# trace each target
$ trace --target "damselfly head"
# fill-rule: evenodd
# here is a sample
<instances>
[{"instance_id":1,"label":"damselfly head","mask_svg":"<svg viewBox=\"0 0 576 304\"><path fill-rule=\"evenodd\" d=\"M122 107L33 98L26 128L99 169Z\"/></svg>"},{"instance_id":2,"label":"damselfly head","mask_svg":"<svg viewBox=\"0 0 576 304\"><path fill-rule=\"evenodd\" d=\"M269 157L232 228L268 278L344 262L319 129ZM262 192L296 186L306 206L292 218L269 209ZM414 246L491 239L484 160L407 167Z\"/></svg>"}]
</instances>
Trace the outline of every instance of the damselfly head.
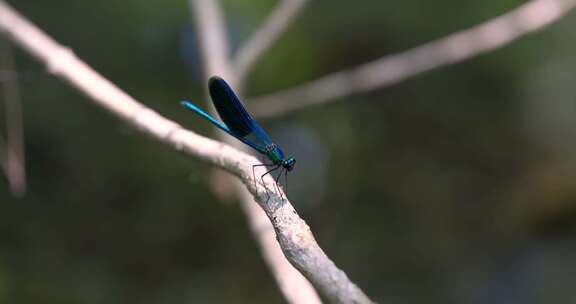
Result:
<instances>
[{"instance_id":1,"label":"damselfly head","mask_svg":"<svg viewBox=\"0 0 576 304\"><path fill-rule=\"evenodd\" d=\"M294 168L296 160L293 158L291 157L284 160L283 160L281 164L283 168L284 168L288 171L290 171Z\"/></svg>"}]
</instances>

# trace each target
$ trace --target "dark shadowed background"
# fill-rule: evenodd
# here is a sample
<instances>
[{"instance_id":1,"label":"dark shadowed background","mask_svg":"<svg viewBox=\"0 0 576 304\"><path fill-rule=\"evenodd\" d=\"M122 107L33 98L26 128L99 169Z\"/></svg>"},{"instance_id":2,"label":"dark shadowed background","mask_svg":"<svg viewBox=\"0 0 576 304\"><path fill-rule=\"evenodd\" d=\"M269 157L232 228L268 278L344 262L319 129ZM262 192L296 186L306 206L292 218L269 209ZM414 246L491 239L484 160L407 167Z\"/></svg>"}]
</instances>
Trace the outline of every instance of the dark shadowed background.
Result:
<instances>
[{"instance_id":1,"label":"dark shadowed background","mask_svg":"<svg viewBox=\"0 0 576 304\"><path fill-rule=\"evenodd\" d=\"M542 32L526 37L502 49L460 64L435 70L390 87L261 121L278 143L299 161L289 178L289 195L326 252L372 299L382 303L576 303L576 89L576 16L570 15ZM24 111L28 191L22 199L12 198L4 175L0 181L0 303L283 303L283 298L262 259L238 204L220 200L211 189L210 167L143 136L92 103L87 98L51 75L28 55L16 49L15 58ZM191 99L204 106L204 88L195 32L186 1L86 0L20 0L9 2L41 28L127 92L164 115L199 133L213 137L213 127L178 105L181 99ZM246 97L265 94L416 46L497 16L523 3L519 1L442 0L372 1L315 0L308 5L303 14L255 68L247 84ZM230 34L235 47L253 32L277 2L272 0L224 1Z\"/></svg>"}]
</instances>

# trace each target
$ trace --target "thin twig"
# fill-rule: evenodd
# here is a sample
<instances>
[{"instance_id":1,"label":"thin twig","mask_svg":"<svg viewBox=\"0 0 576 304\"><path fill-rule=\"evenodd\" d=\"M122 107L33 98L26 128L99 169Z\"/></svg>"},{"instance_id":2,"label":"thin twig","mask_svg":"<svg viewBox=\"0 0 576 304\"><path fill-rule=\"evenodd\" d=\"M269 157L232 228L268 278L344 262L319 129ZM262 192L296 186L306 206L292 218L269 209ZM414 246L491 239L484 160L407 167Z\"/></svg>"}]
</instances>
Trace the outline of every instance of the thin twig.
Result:
<instances>
[{"instance_id":1,"label":"thin twig","mask_svg":"<svg viewBox=\"0 0 576 304\"><path fill-rule=\"evenodd\" d=\"M285 31L308 1L306 0L281 0L279 2L265 21L245 43L239 49L234 62L234 67L237 74L238 78L242 79L246 77L252 67L265 51L269 49L273 44Z\"/></svg>"},{"instance_id":2,"label":"thin twig","mask_svg":"<svg viewBox=\"0 0 576 304\"><path fill-rule=\"evenodd\" d=\"M183 129L180 125L163 117L151 109L143 105L108 81L74 55L70 49L61 46L16 12L3 1L0 1L0 32L4 32L14 42L45 64L50 72L63 79L92 99L96 104L110 111L127 123L162 143L172 146L177 150L219 167L239 177L264 211L272 223L282 250L292 264L306 275L318 290L322 291L327 299L335 303L372 303L361 290L348 279L345 273L336 267L317 244L308 226L297 214L287 198L283 199L273 191L275 182L270 178L265 178L265 183L255 187L251 172L251 164L257 162L256 158L222 143ZM267 189L271 196L267 202Z\"/></svg>"},{"instance_id":3,"label":"thin twig","mask_svg":"<svg viewBox=\"0 0 576 304\"><path fill-rule=\"evenodd\" d=\"M202 28L197 32L199 39L200 51L204 66L204 74L206 79L214 75L217 75L225 79L235 87L236 81L231 69L231 65L229 61L229 49L227 35L226 25L223 14L218 0L189 0L189 6L195 22L196 28Z\"/></svg>"},{"instance_id":4,"label":"thin twig","mask_svg":"<svg viewBox=\"0 0 576 304\"><path fill-rule=\"evenodd\" d=\"M472 28L458 32L398 54L384 57L349 70L342 71L331 74L301 85L265 96L251 98L256 116L267 117L279 115L316 105L327 103L355 93L364 92L391 85L422 73L439 67L457 63L486 52L498 49L525 35L542 29L564 16L576 6L576 0L533 0L507 13Z\"/></svg>"},{"instance_id":5,"label":"thin twig","mask_svg":"<svg viewBox=\"0 0 576 304\"><path fill-rule=\"evenodd\" d=\"M288 303L297 304L303 303L308 304L318 304L322 303L317 293L308 280L288 262L278 243L274 229L266 213L253 202L252 196L243 197L241 206L249 221L250 227L257 242L262 252L263 258L270 269L281 291Z\"/></svg>"},{"instance_id":6,"label":"thin twig","mask_svg":"<svg viewBox=\"0 0 576 304\"><path fill-rule=\"evenodd\" d=\"M0 82L1 82L12 79L12 78L16 77L15 72L16 71L10 71L5 69L1 69L0 67Z\"/></svg>"},{"instance_id":7,"label":"thin twig","mask_svg":"<svg viewBox=\"0 0 576 304\"><path fill-rule=\"evenodd\" d=\"M4 150L2 159L4 171L9 182L12 194L16 197L21 197L25 194L26 190L25 150L24 145L24 132L21 100L18 85L17 77L15 77L16 71L11 48L5 40L0 41L0 69L12 72L14 76L1 81L5 105L6 133L6 140L4 144L0 149Z\"/></svg>"},{"instance_id":8,"label":"thin twig","mask_svg":"<svg viewBox=\"0 0 576 304\"><path fill-rule=\"evenodd\" d=\"M0 170L4 171L2 172L7 172L6 161L6 143L1 133L0 135Z\"/></svg>"},{"instance_id":9,"label":"thin twig","mask_svg":"<svg viewBox=\"0 0 576 304\"><path fill-rule=\"evenodd\" d=\"M255 206L254 198L247 192L245 186L235 180L231 180L226 176L220 176L219 182L225 183L232 182L237 195L240 199L241 205L247 218L254 236L259 244L263 256L286 300L290 303L308 303L313 304L321 302L316 292L307 279L288 262L275 238L274 228L264 212ZM240 80L233 73L229 59L229 49L223 49L228 47L225 22L219 1L213 0L190 0L190 4L198 32L202 61L206 63L204 75L206 80L213 75L218 75L225 78L235 86ZM230 144L237 144L226 134L220 134L220 139Z\"/></svg>"}]
</instances>

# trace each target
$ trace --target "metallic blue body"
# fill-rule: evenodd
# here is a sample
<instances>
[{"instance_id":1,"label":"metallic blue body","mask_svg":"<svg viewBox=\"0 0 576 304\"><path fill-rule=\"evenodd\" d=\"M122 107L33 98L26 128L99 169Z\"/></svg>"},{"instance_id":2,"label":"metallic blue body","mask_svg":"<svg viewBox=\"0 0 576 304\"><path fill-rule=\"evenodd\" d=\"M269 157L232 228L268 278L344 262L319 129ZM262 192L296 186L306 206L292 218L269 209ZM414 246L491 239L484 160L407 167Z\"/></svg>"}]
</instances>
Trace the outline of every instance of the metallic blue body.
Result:
<instances>
[{"instance_id":1,"label":"metallic blue body","mask_svg":"<svg viewBox=\"0 0 576 304\"><path fill-rule=\"evenodd\" d=\"M283 152L270 138L261 126L251 117L242 104L240 100L229 85L222 79L218 77L212 77L209 82L209 90L211 98L217 111L223 122L217 120L209 114L192 103L188 101L183 101L182 105L207 120L220 129L241 141L254 149L260 153L265 155L277 166L282 167L288 171L293 169L295 162L294 158L286 158Z\"/></svg>"},{"instance_id":2,"label":"metallic blue body","mask_svg":"<svg viewBox=\"0 0 576 304\"><path fill-rule=\"evenodd\" d=\"M213 117L192 103L188 101L182 101L182 105L204 118L220 129L250 146L256 150L261 153L265 153L263 149L262 151L259 146L255 145L249 141L245 140L241 137L240 137L235 134L225 125L221 122L217 120Z\"/></svg>"}]
</instances>

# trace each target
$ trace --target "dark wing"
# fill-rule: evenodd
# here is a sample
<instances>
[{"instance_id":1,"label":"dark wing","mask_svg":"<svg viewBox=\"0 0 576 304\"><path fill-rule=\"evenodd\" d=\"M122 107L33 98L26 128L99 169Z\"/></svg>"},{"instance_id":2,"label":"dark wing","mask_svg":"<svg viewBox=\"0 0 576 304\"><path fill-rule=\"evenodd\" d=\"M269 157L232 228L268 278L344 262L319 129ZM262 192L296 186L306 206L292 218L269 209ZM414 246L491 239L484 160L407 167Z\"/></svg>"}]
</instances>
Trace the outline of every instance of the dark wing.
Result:
<instances>
[{"instance_id":1,"label":"dark wing","mask_svg":"<svg viewBox=\"0 0 576 304\"><path fill-rule=\"evenodd\" d=\"M271 139L258 123L254 120L246 110L237 96L232 89L222 78L216 77L211 77L209 81L209 92L214 105L220 117L233 134L237 138L247 144L261 153L265 153L266 147L273 143Z\"/></svg>"}]
</instances>

